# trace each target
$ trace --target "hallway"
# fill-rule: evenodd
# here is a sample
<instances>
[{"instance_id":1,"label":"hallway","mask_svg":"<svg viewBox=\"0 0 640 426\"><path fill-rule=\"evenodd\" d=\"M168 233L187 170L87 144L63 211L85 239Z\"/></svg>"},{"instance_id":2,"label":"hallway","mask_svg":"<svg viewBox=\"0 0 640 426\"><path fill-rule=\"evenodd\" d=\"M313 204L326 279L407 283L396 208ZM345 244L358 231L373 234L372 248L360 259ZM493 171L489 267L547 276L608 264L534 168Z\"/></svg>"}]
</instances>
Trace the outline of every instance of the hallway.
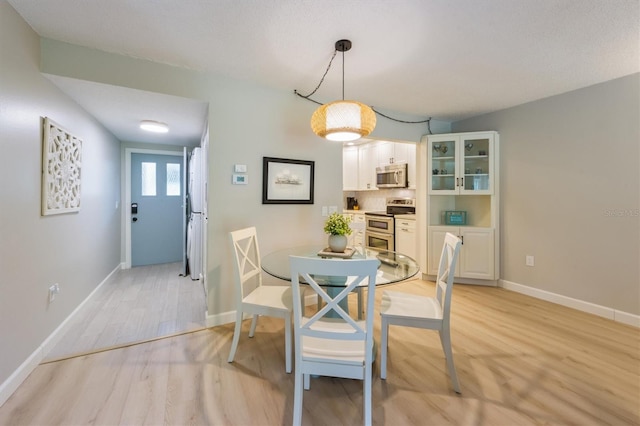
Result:
<instances>
[{"instance_id":1,"label":"hallway","mask_svg":"<svg viewBox=\"0 0 640 426\"><path fill-rule=\"evenodd\" d=\"M206 306L204 290L201 282L180 275L182 264L178 263L142 266L119 271L94 294L76 314L72 319L63 337L45 357L43 362L104 350L133 343L205 328L205 318Z\"/></svg>"}]
</instances>

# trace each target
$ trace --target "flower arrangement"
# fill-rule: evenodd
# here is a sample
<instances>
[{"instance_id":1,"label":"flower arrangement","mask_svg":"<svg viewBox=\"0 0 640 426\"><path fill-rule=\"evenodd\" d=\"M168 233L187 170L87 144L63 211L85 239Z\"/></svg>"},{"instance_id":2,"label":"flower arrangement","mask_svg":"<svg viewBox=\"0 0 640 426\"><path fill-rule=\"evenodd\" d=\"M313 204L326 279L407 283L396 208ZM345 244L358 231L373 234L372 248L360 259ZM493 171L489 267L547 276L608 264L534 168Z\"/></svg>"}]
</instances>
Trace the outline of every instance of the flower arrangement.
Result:
<instances>
[{"instance_id":1,"label":"flower arrangement","mask_svg":"<svg viewBox=\"0 0 640 426\"><path fill-rule=\"evenodd\" d=\"M327 219L325 223L324 230L325 233L331 235L350 235L352 231L349 225L350 221L351 221L350 217L344 215L339 213L332 213Z\"/></svg>"}]
</instances>

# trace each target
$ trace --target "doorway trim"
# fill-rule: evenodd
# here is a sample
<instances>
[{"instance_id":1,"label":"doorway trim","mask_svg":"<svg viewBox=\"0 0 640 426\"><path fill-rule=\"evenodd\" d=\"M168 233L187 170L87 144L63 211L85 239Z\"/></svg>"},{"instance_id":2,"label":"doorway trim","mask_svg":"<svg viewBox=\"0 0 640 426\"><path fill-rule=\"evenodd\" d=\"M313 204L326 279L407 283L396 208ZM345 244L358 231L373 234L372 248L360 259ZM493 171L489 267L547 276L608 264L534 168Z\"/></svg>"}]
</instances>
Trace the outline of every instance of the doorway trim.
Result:
<instances>
[{"instance_id":1,"label":"doorway trim","mask_svg":"<svg viewBox=\"0 0 640 426\"><path fill-rule=\"evenodd\" d=\"M185 148L180 151L159 150L128 147L125 150L125 199L123 204L124 216L125 244L124 242L125 257L123 269L131 269L131 211L130 207L131 203L131 157L133 153L138 153L162 155L179 156L183 156L183 176L186 166L183 153ZM182 204L184 209L185 204L186 188L182 189ZM186 214L183 210L183 229L185 224Z\"/></svg>"}]
</instances>

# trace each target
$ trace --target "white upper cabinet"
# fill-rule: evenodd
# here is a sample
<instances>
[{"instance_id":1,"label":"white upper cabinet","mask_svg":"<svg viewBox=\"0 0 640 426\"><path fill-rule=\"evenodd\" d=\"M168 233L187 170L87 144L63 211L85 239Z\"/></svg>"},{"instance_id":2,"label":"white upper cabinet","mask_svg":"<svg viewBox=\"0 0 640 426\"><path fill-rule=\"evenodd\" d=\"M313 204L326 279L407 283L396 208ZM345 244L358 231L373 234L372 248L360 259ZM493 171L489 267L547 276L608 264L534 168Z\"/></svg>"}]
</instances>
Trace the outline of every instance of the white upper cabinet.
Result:
<instances>
[{"instance_id":1,"label":"white upper cabinet","mask_svg":"<svg viewBox=\"0 0 640 426\"><path fill-rule=\"evenodd\" d=\"M411 143L380 141L382 142L375 141L357 146L348 146L343 148L343 190L347 191L360 190L373 190L377 189L376 182L376 168L395 163L408 163L408 180L409 188L416 189L416 144Z\"/></svg>"},{"instance_id":2,"label":"white upper cabinet","mask_svg":"<svg viewBox=\"0 0 640 426\"><path fill-rule=\"evenodd\" d=\"M359 157L358 186L360 190L364 190L377 189L376 184L376 168L378 165L378 160L376 146L373 144L365 144L358 147L359 154L358 159Z\"/></svg>"},{"instance_id":3,"label":"white upper cabinet","mask_svg":"<svg viewBox=\"0 0 640 426\"><path fill-rule=\"evenodd\" d=\"M416 189L416 144L411 143L393 142L377 142L379 167L380 166L397 163L407 163L408 165L407 179L409 188Z\"/></svg>"},{"instance_id":4,"label":"white upper cabinet","mask_svg":"<svg viewBox=\"0 0 640 426\"><path fill-rule=\"evenodd\" d=\"M358 190L358 175L359 171L358 164L358 148L354 146L343 147L343 190L350 191Z\"/></svg>"},{"instance_id":5,"label":"white upper cabinet","mask_svg":"<svg viewBox=\"0 0 640 426\"><path fill-rule=\"evenodd\" d=\"M492 194L494 189L494 164L495 160L494 149L495 132L477 132L479 133L457 135L453 134L428 136L428 140L429 192L443 194Z\"/></svg>"}]
</instances>

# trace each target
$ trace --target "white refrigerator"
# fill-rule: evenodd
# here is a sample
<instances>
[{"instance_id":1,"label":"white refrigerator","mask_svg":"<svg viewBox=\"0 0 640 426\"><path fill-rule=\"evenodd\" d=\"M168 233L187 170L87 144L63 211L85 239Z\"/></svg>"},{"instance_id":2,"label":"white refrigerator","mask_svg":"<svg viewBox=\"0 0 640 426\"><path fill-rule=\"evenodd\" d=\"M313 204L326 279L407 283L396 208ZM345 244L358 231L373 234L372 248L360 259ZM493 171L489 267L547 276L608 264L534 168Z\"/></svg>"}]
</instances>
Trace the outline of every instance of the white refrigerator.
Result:
<instances>
[{"instance_id":1,"label":"white refrigerator","mask_svg":"<svg viewBox=\"0 0 640 426\"><path fill-rule=\"evenodd\" d=\"M200 279L202 272L202 251L203 206L202 149L198 147L193 149L189 161L188 171L189 175L188 184L189 220L187 231L187 258L190 276L194 280Z\"/></svg>"}]
</instances>

